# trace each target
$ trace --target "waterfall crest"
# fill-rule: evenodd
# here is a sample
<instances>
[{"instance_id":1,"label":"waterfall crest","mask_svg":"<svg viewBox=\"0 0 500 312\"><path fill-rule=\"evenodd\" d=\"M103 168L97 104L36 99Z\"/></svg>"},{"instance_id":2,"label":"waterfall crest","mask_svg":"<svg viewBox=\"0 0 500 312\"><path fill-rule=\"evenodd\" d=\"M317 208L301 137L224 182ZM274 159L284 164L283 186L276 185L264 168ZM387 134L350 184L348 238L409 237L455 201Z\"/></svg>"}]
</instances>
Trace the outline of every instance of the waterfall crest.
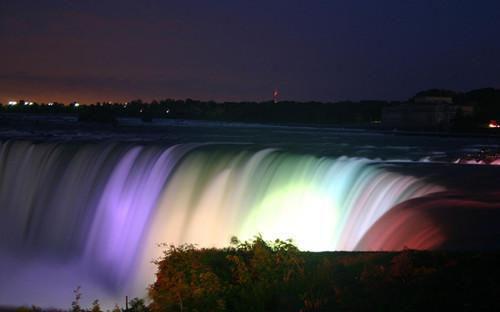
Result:
<instances>
[{"instance_id":1,"label":"waterfall crest","mask_svg":"<svg viewBox=\"0 0 500 312\"><path fill-rule=\"evenodd\" d=\"M364 159L342 157L334 158L295 154L273 149L257 150L219 146L188 144L167 147L119 143L37 143L25 141L5 141L0 144L0 261L14 271L22 267L25 275L41 281L45 274L66 274L51 285L45 278L45 291L54 293L28 297L28 303L38 303L38 298L48 298L52 304L57 293L64 294L59 288L80 285L85 281L115 297L131 289L141 292L153 278L154 268L149 262L161 254L157 243L192 243L206 247L227 245L231 236L247 239L259 233L266 239L293 239L302 250L354 250L358 247L371 248L359 242L375 223L394 206L411 199L443 190L416 177L402 175L385 169L383 165ZM0 295L2 302L10 298Z\"/></svg>"}]
</instances>

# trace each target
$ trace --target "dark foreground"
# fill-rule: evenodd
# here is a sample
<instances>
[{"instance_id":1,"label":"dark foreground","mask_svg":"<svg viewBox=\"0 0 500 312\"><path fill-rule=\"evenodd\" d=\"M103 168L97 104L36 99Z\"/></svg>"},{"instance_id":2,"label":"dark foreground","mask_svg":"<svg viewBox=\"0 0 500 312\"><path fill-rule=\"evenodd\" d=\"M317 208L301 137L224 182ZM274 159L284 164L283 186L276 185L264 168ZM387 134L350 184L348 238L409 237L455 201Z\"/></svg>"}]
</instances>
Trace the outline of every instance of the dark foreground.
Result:
<instances>
[{"instance_id":1,"label":"dark foreground","mask_svg":"<svg viewBox=\"0 0 500 312\"><path fill-rule=\"evenodd\" d=\"M162 258L156 262L158 269L156 282L149 287L149 299L133 299L127 311L449 311L498 311L500 307L500 252L458 252L406 250L399 252L301 252L288 241L267 242L258 237L254 241L242 243L234 240L231 247L223 249L199 249L191 245L169 246ZM97 301L90 308L79 306L77 290L75 301L67 306L73 311L102 311ZM43 309L21 307L0 310L11 311L39 311ZM125 307L116 307L111 311L126 311Z\"/></svg>"},{"instance_id":2,"label":"dark foreground","mask_svg":"<svg viewBox=\"0 0 500 312\"><path fill-rule=\"evenodd\" d=\"M157 280L150 289L151 303L150 308L159 311L362 311L439 311L445 310L468 311L498 310L500 306L500 253L450 252L418 251L406 250L399 252L331 252L315 253L301 252L287 242L280 241L269 243L257 238L254 242L237 244L233 247L223 250L210 249L198 250L191 246L171 247L160 262Z\"/></svg>"}]
</instances>

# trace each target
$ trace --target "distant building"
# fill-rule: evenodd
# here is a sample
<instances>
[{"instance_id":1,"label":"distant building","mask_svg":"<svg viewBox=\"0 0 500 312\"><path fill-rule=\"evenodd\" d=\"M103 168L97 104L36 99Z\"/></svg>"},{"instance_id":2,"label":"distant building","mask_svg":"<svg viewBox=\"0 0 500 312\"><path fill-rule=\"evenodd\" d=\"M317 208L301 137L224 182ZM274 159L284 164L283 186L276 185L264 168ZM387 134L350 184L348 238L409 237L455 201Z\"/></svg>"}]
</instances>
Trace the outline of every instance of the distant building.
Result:
<instances>
[{"instance_id":1,"label":"distant building","mask_svg":"<svg viewBox=\"0 0 500 312\"><path fill-rule=\"evenodd\" d=\"M425 104L454 104L454 99L458 94L454 91L442 89L431 89L429 90L421 91L414 96L410 101L411 102Z\"/></svg>"},{"instance_id":2,"label":"distant building","mask_svg":"<svg viewBox=\"0 0 500 312\"><path fill-rule=\"evenodd\" d=\"M455 104L455 100L457 93L448 90L432 89L433 90L422 91L417 94L406 103L392 106L387 106L382 109L382 125L387 128L408 129L432 129L434 130L450 128L456 120L466 117L472 117L474 114L474 105L459 105Z\"/></svg>"},{"instance_id":3,"label":"distant building","mask_svg":"<svg viewBox=\"0 0 500 312\"><path fill-rule=\"evenodd\" d=\"M413 102L423 104L453 104L453 97L449 96L428 96L424 95L422 96L418 96L414 97Z\"/></svg>"},{"instance_id":4,"label":"distant building","mask_svg":"<svg viewBox=\"0 0 500 312\"><path fill-rule=\"evenodd\" d=\"M387 106L382 109L382 125L387 128L408 129L448 129L457 118L469 117L473 115L474 111L472 106L462 106L450 104L441 101L439 102L425 102L411 103L411 102L393 106Z\"/></svg>"}]
</instances>

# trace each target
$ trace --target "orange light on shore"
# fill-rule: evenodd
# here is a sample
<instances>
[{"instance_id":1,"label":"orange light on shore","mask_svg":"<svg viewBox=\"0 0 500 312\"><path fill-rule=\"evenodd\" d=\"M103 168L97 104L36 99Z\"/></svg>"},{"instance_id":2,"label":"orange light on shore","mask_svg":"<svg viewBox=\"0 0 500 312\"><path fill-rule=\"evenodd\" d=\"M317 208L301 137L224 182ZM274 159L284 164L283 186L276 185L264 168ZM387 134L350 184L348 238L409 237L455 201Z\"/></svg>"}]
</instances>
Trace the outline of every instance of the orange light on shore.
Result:
<instances>
[{"instance_id":1,"label":"orange light on shore","mask_svg":"<svg viewBox=\"0 0 500 312\"><path fill-rule=\"evenodd\" d=\"M500 128L500 124L495 120L490 120L489 124L488 125L489 128Z\"/></svg>"}]
</instances>

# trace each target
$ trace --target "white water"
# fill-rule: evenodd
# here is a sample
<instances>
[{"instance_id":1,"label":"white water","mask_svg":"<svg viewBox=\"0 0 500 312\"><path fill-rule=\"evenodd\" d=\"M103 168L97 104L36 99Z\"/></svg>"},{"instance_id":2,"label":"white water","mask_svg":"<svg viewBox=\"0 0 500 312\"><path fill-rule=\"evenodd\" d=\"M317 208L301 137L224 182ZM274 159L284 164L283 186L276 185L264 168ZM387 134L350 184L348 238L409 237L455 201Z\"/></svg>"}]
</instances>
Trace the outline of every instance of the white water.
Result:
<instances>
[{"instance_id":1,"label":"white water","mask_svg":"<svg viewBox=\"0 0 500 312\"><path fill-rule=\"evenodd\" d=\"M147 285L153 281L155 267L149 262L162 254L156 243L193 243L203 246L226 246L233 235L245 240L261 232L266 239L292 238L302 250L353 250L361 238L379 218L397 204L412 198L423 196L442 189L419 179L390 172L372 161L353 158L331 158L294 154L271 149L255 150L191 144L166 147L111 143L101 144L42 143L7 141L0 144L0 273L5 279L0 285L0 304L34 304L49 306L68 307L72 299L72 290L81 284L85 302L98 298L110 306L124 296L144 296Z\"/></svg>"}]
</instances>

